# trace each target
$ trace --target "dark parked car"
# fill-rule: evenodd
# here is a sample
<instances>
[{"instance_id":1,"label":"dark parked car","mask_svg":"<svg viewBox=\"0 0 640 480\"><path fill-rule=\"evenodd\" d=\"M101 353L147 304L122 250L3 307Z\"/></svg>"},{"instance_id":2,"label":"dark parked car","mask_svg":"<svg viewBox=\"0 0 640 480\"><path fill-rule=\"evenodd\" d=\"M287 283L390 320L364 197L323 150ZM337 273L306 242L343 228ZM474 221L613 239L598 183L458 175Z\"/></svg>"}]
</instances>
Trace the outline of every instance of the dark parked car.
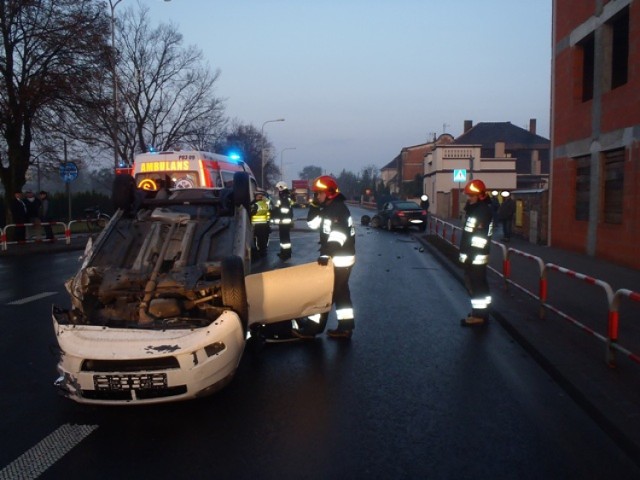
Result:
<instances>
[{"instance_id":1,"label":"dark parked car","mask_svg":"<svg viewBox=\"0 0 640 480\"><path fill-rule=\"evenodd\" d=\"M407 229L410 227L415 227L422 231L426 230L427 222L427 211L414 202L405 200L393 200L384 204L379 212L371 218L370 223L373 228L385 227L390 231L398 228Z\"/></svg>"}]
</instances>

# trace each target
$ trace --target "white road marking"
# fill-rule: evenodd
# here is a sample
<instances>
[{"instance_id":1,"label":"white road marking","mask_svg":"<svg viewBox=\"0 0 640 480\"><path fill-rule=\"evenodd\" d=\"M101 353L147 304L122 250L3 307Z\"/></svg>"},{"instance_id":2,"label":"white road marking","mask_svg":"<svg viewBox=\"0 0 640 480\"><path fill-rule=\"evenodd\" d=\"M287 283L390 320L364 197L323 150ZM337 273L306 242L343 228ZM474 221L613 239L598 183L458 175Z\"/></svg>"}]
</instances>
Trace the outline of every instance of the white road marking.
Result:
<instances>
[{"instance_id":1,"label":"white road marking","mask_svg":"<svg viewBox=\"0 0 640 480\"><path fill-rule=\"evenodd\" d=\"M21 305L57 294L57 292L42 292L42 293L7 303L7 305Z\"/></svg>"},{"instance_id":2,"label":"white road marking","mask_svg":"<svg viewBox=\"0 0 640 480\"><path fill-rule=\"evenodd\" d=\"M0 480L22 479L20 480L35 479L61 458L91 433L98 428L98 425L74 425L64 424L45 438L36 445L17 458L12 462L0 471Z\"/></svg>"}]
</instances>

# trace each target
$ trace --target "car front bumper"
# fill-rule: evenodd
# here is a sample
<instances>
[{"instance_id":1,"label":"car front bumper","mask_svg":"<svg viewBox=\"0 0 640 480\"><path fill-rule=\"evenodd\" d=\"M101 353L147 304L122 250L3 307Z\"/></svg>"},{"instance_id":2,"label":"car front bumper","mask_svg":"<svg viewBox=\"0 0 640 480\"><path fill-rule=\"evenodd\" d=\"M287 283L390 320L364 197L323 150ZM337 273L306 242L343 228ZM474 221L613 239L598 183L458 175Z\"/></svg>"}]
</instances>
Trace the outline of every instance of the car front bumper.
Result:
<instances>
[{"instance_id":1,"label":"car front bumper","mask_svg":"<svg viewBox=\"0 0 640 480\"><path fill-rule=\"evenodd\" d=\"M223 387L233 378L245 346L245 337L239 317L233 311L226 311L209 326L193 329L160 330L140 329L120 329L81 325L59 324L54 315L54 327L60 350L60 359L58 365L59 378L54 382L61 394L79 403L108 405L149 404L187 400L211 394Z\"/></svg>"}]
</instances>

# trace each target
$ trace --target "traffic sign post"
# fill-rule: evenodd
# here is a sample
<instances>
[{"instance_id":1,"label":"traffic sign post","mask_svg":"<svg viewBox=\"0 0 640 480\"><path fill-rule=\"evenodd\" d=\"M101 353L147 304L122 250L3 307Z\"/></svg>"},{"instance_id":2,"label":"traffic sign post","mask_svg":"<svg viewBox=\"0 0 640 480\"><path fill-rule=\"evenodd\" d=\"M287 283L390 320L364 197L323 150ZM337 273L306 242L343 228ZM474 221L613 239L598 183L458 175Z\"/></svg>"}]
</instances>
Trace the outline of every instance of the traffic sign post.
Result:
<instances>
[{"instance_id":1,"label":"traffic sign post","mask_svg":"<svg viewBox=\"0 0 640 480\"><path fill-rule=\"evenodd\" d=\"M459 217L462 218L463 207L462 198L461 186L461 182L466 182L467 178L467 169L454 169L453 174L453 181L458 184L458 193Z\"/></svg>"},{"instance_id":2,"label":"traffic sign post","mask_svg":"<svg viewBox=\"0 0 640 480\"><path fill-rule=\"evenodd\" d=\"M68 200L68 215L69 221L71 221L72 213L71 198L70 187L70 183L77 178L78 174L78 169L77 165L73 162L66 161L67 155L66 142L65 140L64 149L65 161L60 164L59 171L60 176L66 187L66 192Z\"/></svg>"},{"instance_id":3,"label":"traffic sign post","mask_svg":"<svg viewBox=\"0 0 640 480\"><path fill-rule=\"evenodd\" d=\"M467 170L465 169L454 169L453 174L453 181L458 183L462 182L466 182L467 178Z\"/></svg>"},{"instance_id":4,"label":"traffic sign post","mask_svg":"<svg viewBox=\"0 0 640 480\"><path fill-rule=\"evenodd\" d=\"M73 162L65 162L60 164L59 173L61 178L65 183L69 183L76 179L78 175L78 169L77 165Z\"/></svg>"}]
</instances>

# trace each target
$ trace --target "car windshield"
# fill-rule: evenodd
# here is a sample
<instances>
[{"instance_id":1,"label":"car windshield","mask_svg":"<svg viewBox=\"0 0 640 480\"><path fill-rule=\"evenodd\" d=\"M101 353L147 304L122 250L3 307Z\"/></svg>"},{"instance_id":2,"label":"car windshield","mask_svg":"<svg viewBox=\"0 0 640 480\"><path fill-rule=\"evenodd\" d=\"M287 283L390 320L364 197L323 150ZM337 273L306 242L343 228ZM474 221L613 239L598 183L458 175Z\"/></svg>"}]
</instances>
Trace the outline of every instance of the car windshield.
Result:
<instances>
[{"instance_id":1,"label":"car windshield","mask_svg":"<svg viewBox=\"0 0 640 480\"><path fill-rule=\"evenodd\" d=\"M394 204L394 208L401 210L417 210L422 209L416 203L412 202L398 202Z\"/></svg>"}]
</instances>

